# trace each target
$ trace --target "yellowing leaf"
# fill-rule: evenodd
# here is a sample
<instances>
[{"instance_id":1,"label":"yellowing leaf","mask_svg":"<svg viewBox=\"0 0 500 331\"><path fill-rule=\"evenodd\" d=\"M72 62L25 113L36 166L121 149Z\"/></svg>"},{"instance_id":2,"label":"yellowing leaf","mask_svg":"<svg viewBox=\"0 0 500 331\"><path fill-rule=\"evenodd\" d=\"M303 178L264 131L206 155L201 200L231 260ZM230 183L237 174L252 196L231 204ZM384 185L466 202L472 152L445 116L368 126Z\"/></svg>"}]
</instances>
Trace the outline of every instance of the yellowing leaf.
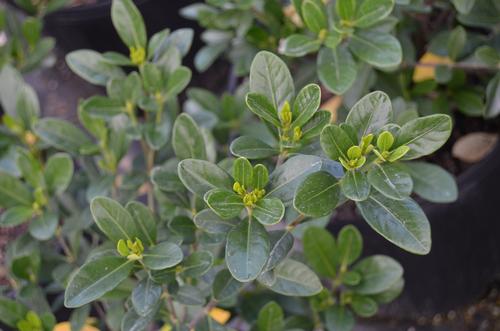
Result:
<instances>
[{"instance_id":1,"label":"yellowing leaf","mask_svg":"<svg viewBox=\"0 0 500 331\"><path fill-rule=\"evenodd\" d=\"M325 102L321 105L320 109L329 111L331 114L331 123L335 123L337 119L337 111L340 106L342 103L342 96L337 95L332 97Z\"/></svg>"},{"instance_id":2,"label":"yellowing leaf","mask_svg":"<svg viewBox=\"0 0 500 331\"><path fill-rule=\"evenodd\" d=\"M214 320L220 324L224 325L229 319L231 317L231 313L228 311L215 307L210 311L209 316L214 319Z\"/></svg>"},{"instance_id":3,"label":"yellowing leaf","mask_svg":"<svg viewBox=\"0 0 500 331\"><path fill-rule=\"evenodd\" d=\"M53 330L54 331L71 331L71 326L70 322L62 322L57 324L56 324ZM101 331L95 327L89 325L85 325L81 330L82 331Z\"/></svg>"},{"instance_id":4,"label":"yellowing leaf","mask_svg":"<svg viewBox=\"0 0 500 331\"><path fill-rule=\"evenodd\" d=\"M436 65L443 64L453 64L453 61L448 57L441 56L428 52L421 57L419 62L416 66L413 75L413 82L419 82L435 78L435 69Z\"/></svg>"}]
</instances>

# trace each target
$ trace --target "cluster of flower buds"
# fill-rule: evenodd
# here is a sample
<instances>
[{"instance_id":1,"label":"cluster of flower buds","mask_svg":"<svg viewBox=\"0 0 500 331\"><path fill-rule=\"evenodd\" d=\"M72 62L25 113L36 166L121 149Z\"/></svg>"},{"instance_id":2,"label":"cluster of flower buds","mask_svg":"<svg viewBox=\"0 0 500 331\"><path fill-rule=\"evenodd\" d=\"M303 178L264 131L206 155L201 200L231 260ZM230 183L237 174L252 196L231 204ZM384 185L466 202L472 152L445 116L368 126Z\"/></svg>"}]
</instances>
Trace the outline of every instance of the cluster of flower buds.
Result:
<instances>
[{"instance_id":1,"label":"cluster of flower buds","mask_svg":"<svg viewBox=\"0 0 500 331\"><path fill-rule=\"evenodd\" d=\"M254 189L248 193L245 187L238 182L235 182L233 186L233 190L240 195L242 199L245 206L248 207L252 207L265 195L266 191L263 189Z\"/></svg>"},{"instance_id":2,"label":"cluster of flower buds","mask_svg":"<svg viewBox=\"0 0 500 331\"><path fill-rule=\"evenodd\" d=\"M124 239L120 239L117 244L117 250L120 255L126 257L130 260L137 260L142 259L142 255L144 251L144 247L141 240L135 237L135 241L128 239L125 241Z\"/></svg>"},{"instance_id":3,"label":"cluster of flower buds","mask_svg":"<svg viewBox=\"0 0 500 331\"><path fill-rule=\"evenodd\" d=\"M133 46L129 48L130 54L130 59L133 65L139 66L143 64L146 59L146 52L144 48L139 46L140 47L133 47Z\"/></svg>"},{"instance_id":4,"label":"cluster of flower buds","mask_svg":"<svg viewBox=\"0 0 500 331\"><path fill-rule=\"evenodd\" d=\"M290 138L294 142L299 142L302 136L302 132L301 128L297 126L293 128L293 133L291 138L290 133L293 116L291 110L290 105L287 100L284 104L280 113L280 118L282 129L281 139L286 142L290 141Z\"/></svg>"}]
</instances>

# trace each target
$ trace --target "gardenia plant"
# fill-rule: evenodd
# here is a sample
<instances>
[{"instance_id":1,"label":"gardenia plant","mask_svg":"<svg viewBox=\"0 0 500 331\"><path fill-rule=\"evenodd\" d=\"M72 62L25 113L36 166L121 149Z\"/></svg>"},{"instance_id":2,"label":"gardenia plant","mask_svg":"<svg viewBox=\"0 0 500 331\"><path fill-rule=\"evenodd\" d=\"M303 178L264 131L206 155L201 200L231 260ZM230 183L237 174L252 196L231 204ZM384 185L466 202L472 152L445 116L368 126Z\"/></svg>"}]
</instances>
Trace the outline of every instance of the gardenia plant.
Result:
<instances>
[{"instance_id":1,"label":"gardenia plant","mask_svg":"<svg viewBox=\"0 0 500 331\"><path fill-rule=\"evenodd\" d=\"M287 65L274 53L261 50L251 62L249 82L234 95L225 94L221 99L201 89L191 88L184 112L179 114L178 97L192 77L189 69L181 65L182 57L189 51L191 30L161 31L147 40L143 19L131 0L113 0L112 21L119 35L130 51L129 56L83 50L70 53L66 60L73 71L87 81L106 87L107 95L82 100L77 110L82 128L58 118L40 118L36 94L19 89L14 107L11 102L1 130L2 148L16 160L0 171L0 205L3 209L0 224L5 227L28 223L28 231L9 245L7 257L8 276L12 286L0 299L0 322L20 330L51 331L56 321L55 314L64 307L72 309L70 321L73 331L83 328L89 315L98 316L102 330L145 330L151 327L164 330L352 330L356 316L367 317L376 314L379 306L395 299L404 288L403 269L393 258L384 255L362 256L362 234L351 224L334 234L324 229L336 208L352 200L368 224L384 239L413 254L427 254L431 249L431 228L423 211L411 197L413 193L431 201L448 202L456 198L454 179L438 166L416 160L437 151L450 137L452 119L444 114L416 117L399 126L395 120L390 98L379 90L362 97L351 109L344 123L332 123L331 112L320 110L321 88L313 83L297 89ZM5 68L20 87L24 84L10 66ZM256 128L241 136L246 124ZM126 74L121 66L132 68ZM259 122L247 115L254 113Z\"/></svg>"}]
</instances>

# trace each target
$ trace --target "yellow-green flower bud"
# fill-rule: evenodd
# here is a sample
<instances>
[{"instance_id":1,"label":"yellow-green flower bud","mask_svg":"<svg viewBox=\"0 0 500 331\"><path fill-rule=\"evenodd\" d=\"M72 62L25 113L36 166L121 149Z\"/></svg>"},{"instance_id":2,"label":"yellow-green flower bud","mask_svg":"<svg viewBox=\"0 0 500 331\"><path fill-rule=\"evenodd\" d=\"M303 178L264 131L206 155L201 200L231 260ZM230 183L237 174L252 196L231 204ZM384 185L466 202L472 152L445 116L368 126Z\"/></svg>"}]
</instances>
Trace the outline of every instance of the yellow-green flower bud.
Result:
<instances>
[{"instance_id":1,"label":"yellow-green flower bud","mask_svg":"<svg viewBox=\"0 0 500 331\"><path fill-rule=\"evenodd\" d=\"M139 46L140 47L133 47L133 46L129 48L130 54L130 59L133 64L137 66L142 65L144 62L146 58L146 53L144 48Z\"/></svg>"},{"instance_id":2,"label":"yellow-green flower bud","mask_svg":"<svg viewBox=\"0 0 500 331\"><path fill-rule=\"evenodd\" d=\"M290 107L290 103L289 105L288 101L285 101L280 114L280 118L283 128L288 128L290 125L292 121L292 113Z\"/></svg>"},{"instance_id":3,"label":"yellow-green flower bud","mask_svg":"<svg viewBox=\"0 0 500 331\"><path fill-rule=\"evenodd\" d=\"M302 135L302 131L300 127L295 127L294 129L293 136L293 140L294 142L298 142L301 139Z\"/></svg>"},{"instance_id":4,"label":"yellow-green flower bud","mask_svg":"<svg viewBox=\"0 0 500 331\"><path fill-rule=\"evenodd\" d=\"M124 257L128 256L129 254L129 250L125 241L126 240L120 239L117 244L117 250L120 255Z\"/></svg>"}]
</instances>

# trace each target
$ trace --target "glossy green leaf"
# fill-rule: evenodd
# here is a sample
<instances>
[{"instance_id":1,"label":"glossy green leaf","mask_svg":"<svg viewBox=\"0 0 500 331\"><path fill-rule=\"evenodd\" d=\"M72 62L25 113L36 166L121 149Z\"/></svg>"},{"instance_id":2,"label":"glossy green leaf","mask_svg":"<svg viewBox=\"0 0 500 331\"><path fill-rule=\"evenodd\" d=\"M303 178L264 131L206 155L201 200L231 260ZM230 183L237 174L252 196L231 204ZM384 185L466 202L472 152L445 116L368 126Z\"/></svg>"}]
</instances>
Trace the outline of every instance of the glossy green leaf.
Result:
<instances>
[{"instance_id":1,"label":"glossy green leaf","mask_svg":"<svg viewBox=\"0 0 500 331\"><path fill-rule=\"evenodd\" d=\"M408 153L403 158L408 160L431 154L445 144L451 134L452 126L452 121L450 116L442 114L436 114L415 119L408 122L402 126L393 148L396 148L403 145L407 145L410 149Z\"/></svg>"},{"instance_id":2,"label":"glossy green leaf","mask_svg":"<svg viewBox=\"0 0 500 331\"><path fill-rule=\"evenodd\" d=\"M237 223L237 219L228 219L226 220L222 218L210 209L204 209L195 215L193 220L196 226L200 229L206 232L216 234L222 233L226 233L234 227Z\"/></svg>"},{"instance_id":3,"label":"glossy green leaf","mask_svg":"<svg viewBox=\"0 0 500 331\"><path fill-rule=\"evenodd\" d=\"M389 163L377 164L379 163L374 163L367 176L369 183L378 191L389 198L400 200L407 198L411 194L413 187L413 181L409 174L405 172L400 168Z\"/></svg>"},{"instance_id":4,"label":"glossy green leaf","mask_svg":"<svg viewBox=\"0 0 500 331\"><path fill-rule=\"evenodd\" d=\"M0 227L13 227L26 222L31 219L34 213L32 207L19 205L17 206L11 207L3 211L0 217Z\"/></svg>"},{"instance_id":5,"label":"glossy green leaf","mask_svg":"<svg viewBox=\"0 0 500 331\"><path fill-rule=\"evenodd\" d=\"M355 201L363 201L367 199L370 193L370 184L365 173L361 171L351 170L352 171L347 171L344 177L341 181L342 193L348 198Z\"/></svg>"},{"instance_id":6,"label":"glossy green leaf","mask_svg":"<svg viewBox=\"0 0 500 331\"><path fill-rule=\"evenodd\" d=\"M163 242L151 248L146 250L143 254L143 262L145 266L153 270L159 270L164 269L175 266L181 262L183 258L183 254L181 248L175 244L170 242Z\"/></svg>"},{"instance_id":7,"label":"glossy green leaf","mask_svg":"<svg viewBox=\"0 0 500 331\"><path fill-rule=\"evenodd\" d=\"M368 31L358 32L352 35L349 45L350 50L360 59L378 68L388 68L396 66L400 64L402 60L402 49L398 40L392 35L375 31Z\"/></svg>"},{"instance_id":8,"label":"glossy green leaf","mask_svg":"<svg viewBox=\"0 0 500 331\"><path fill-rule=\"evenodd\" d=\"M167 98L171 98L176 96L182 92L190 82L192 75L191 71L188 67L181 66L173 71L170 75L168 79L167 87Z\"/></svg>"},{"instance_id":9,"label":"glossy green leaf","mask_svg":"<svg viewBox=\"0 0 500 331\"><path fill-rule=\"evenodd\" d=\"M317 52L320 48L321 44L321 41L317 39L307 35L301 34L292 34L285 39L281 41L279 48L279 52L287 56L294 57L301 57L311 53Z\"/></svg>"},{"instance_id":10,"label":"glossy green leaf","mask_svg":"<svg viewBox=\"0 0 500 331\"><path fill-rule=\"evenodd\" d=\"M191 285L182 285L173 295L174 300L184 305L191 306L201 306L205 304L205 299L203 294L200 289Z\"/></svg>"},{"instance_id":11,"label":"glossy green leaf","mask_svg":"<svg viewBox=\"0 0 500 331\"><path fill-rule=\"evenodd\" d=\"M108 81L114 78L123 79L125 75L123 71L118 67L107 63L100 53L91 50L77 50L66 55L66 62L72 71L85 80L93 84L104 86L108 83Z\"/></svg>"},{"instance_id":12,"label":"glossy green leaf","mask_svg":"<svg viewBox=\"0 0 500 331\"><path fill-rule=\"evenodd\" d=\"M236 182L238 182L246 188L251 188L253 185L253 168L250 162L245 158L239 158L234 161L233 166L233 177Z\"/></svg>"},{"instance_id":13,"label":"glossy green leaf","mask_svg":"<svg viewBox=\"0 0 500 331\"><path fill-rule=\"evenodd\" d=\"M324 110L318 110L314 115L309 121L302 129L303 134L302 135L302 141L309 141L315 138L320 135L321 131L331 122L331 112Z\"/></svg>"},{"instance_id":14,"label":"glossy green leaf","mask_svg":"<svg viewBox=\"0 0 500 331\"><path fill-rule=\"evenodd\" d=\"M95 117L105 118L111 118L117 115L123 114L125 112L125 108L124 104L121 100L117 100L113 99L103 96L92 96L81 103L80 106L84 111L91 115Z\"/></svg>"},{"instance_id":15,"label":"glossy green leaf","mask_svg":"<svg viewBox=\"0 0 500 331\"><path fill-rule=\"evenodd\" d=\"M354 328L355 322L354 316L350 310L344 306L336 305L331 307L325 311L325 326L328 331L350 331Z\"/></svg>"},{"instance_id":16,"label":"glossy green leaf","mask_svg":"<svg viewBox=\"0 0 500 331\"><path fill-rule=\"evenodd\" d=\"M474 6L476 0L451 0L451 1L459 13L460 12L461 14L465 14L469 13Z\"/></svg>"},{"instance_id":17,"label":"glossy green leaf","mask_svg":"<svg viewBox=\"0 0 500 331\"><path fill-rule=\"evenodd\" d=\"M39 160L35 158L33 154L27 150L23 149L19 149L17 158L16 162L22 176L27 183L34 188L44 187L45 185L43 175L42 166Z\"/></svg>"},{"instance_id":18,"label":"glossy green leaf","mask_svg":"<svg viewBox=\"0 0 500 331\"><path fill-rule=\"evenodd\" d=\"M356 143L350 139L352 138L340 127L332 124L324 127L321 133L320 140L321 146L326 155L333 160L338 160L341 156L345 159L349 159L347 156L347 150Z\"/></svg>"},{"instance_id":19,"label":"glossy green leaf","mask_svg":"<svg viewBox=\"0 0 500 331\"><path fill-rule=\"evenodd\" d=\"M369 297L364 296L360 295L353 295L351 301L351 306L354 312L358 315L362 317L370 317L376 314L378 307L377 302L372 299Z\"/></svg>"},{"instance_id":20,"label":"glossy green leaf","mask_svg":"<svg viewBox=\"0 0 500 331\"><path fill-rule=\"evenodd\" d=\"M431 246L431 237L429 221L420 207L414 201L409 198L402 200L392 200L377 192L372 192L368 199L357 203L357 206L364 218L373 229L394 244L412 253L419 254L425 254L429 253Z\"/></svg>"},{"instance_id":21,"label":"glossy green leaf","mask_svg":"<svg viewBox=\"0 0 500 331\"><path fill-rule=\"evenodd\" d=\"M258 331L279 331L283 330L284 324L284 314L282 309L276 302L272 301L261 308L258 314L257 321L257 325Z\"/></svg>"},{"instance_id":22,"label":"glossy green leaf","mask_svg":"<svg viewBox=\"0 0 500 331\"><path fill-rule=\"evenodd\" d=\"M0 206L5 208L14 207L20 205L27 206L31 207L33 199L29 190L20 180L10 174L4 172L0 172Z\"/></svg>"},{"instance_id":23,"label":"glossy green leaf","mask_svg":"<svg viewBox=\"0 0 500 331\"><path fill-rule=\"evenodd\" d=\"M137 231L138 237L144 244L149 245L153 245L156 243L157 231L157 226L154 214L151 211L147 206L137 201L130 201L125 207L129 214L131 215L136 227Z\"/></svg>"},{"instance_id":24,"label":"glossy green leaf","mask_svg":"<svg viewBox=\"0 0 500 331\"><path fill-rule=\"evenodd\" d=\"M346 119L346 123L352 127L358 135L358 139L371 133L375 134L380 129L392 121L392 107L390 99L384 92L376 91L366 95L355 104L350 111Z\"/></svg>"},{"instance_id":25,"label":"glossy green leaf","mask_svg":"<svg viewBox=\"0 0 500 331\"><path fill-rule=\"evenodd\" d=\"M102 232L111 240L116 243L121 239L126 240L128 239L133 241L139 237L139 232L133 219L129 212L117 202L107 197L96 197L91 202L90 207L94 220Z\"/></svg>"},{"instance_id":26,"label":"glossy green leaf","mask_svg":"<svg viewBox=\"0 0 500 331\"><path fill-rule=\"evenodd\" d=\"M183 184L192 192L202 197L211 189L218 188L226 189L231 191L233 182L231 176L221 168L214 164L203 160L187 159L180 162L178 166L178 175Z\"/></svg>"},{"instance_id":27,"label":"glossy green leaf","mask_svg":"<svg viewBox=\"0 0 500 331\"><path fill-rule=\"evenodd\" d=\"M259 200L253 208L252 212L253 217L263 225L271 225L279 223L283 217L285 212L285 208L282 202L277 198L267 197L262 198L264 199Z\"/></svg>"},{"instance_id":28,"label":"glossy green leaf","mask_svg":"<svg viewBox=\"0 0 500 331\"><path fill-rule=\"evenodd\" d=\"M179 160L189 159L187 158L207 160L205 143L204 139L198 126L188 114L182 113L176 119L173 127L172 138L172 143L175 154Z\"/></svg>"},{"instance_id":29,"label":"glossy green leaf","mask_svg":"<svg viewBox=\"0 0 500 331\"><path fill-rule=\"evenodd\" d=\"M321 171L310 175L301 183L296 192L293 203L295 209L306 216L315 217L319 217L329 215L336 207L340 197L340 184L336 178L327 172Z\"/></svg>"},{"instance_id":30,"label":"glossy green leaf","mask_svg":"<svg viewBox=\"0 0 500 331\"><path fill-rule=\"evenodd\" d=\"M136 313L141 316L146 316L150 314L156 310L156 306L159 302L161 297L162 291L162 287L158 284L153 281L150 277L145 277L139 282L132 292L131 298L132 304Z\"/></svg>"},{"instance_id":31,"label":"glossy green leaf","mask_svg":"<svg viewBox=\"0 0 500 331\"><path fill-rule=\"evenodd\" d=\"M329 278L335 277L336 273L336 262L337 246L334 238L327 230L317 227L309 227L304 233L302 241L303 241L304 255L309 265L311 265L316 272L322 276Z\"/></svg>"},{"instance_id":32,"label":"glossy green leaf","mask_svg":"<svg viewBox=\"0 0 500 331\"><path fill-rule=\"evenodd\" d=\"M375 255L363 259L354 266L352 270L356 271L361 274L361 282L357 285L350 288L357 293L365 295L380 293L388 289L402 277L403 273L403 269L397 261L387 256L381 255Z\"/></svg>"},{"instance_id":33,"label":"glossy green leaf","mask_svg":"<svg viewBox=\"0 0 500 331\"><path fill-rule=\"evenodd\" d=\"M46 143L54 147L68 152L74 154L78 154L83 147L93 144L89 137L77 127L69 122L64 120L53 118L43 118L36 124L35 129L36 134Z\"/></svg>"},{"instance_id":34,"label":"glossy green leaf","mask_svg":"<svg viewBox=\"0 0 500 331\"><path fill-rule=\"evenodd\" d=\"M58 223L58 219L57 215L49 212L45 212L45 213L35 218L30 222L29 229L30 234L37 240L47 240L51 238L55 234Z\"/></svg>"},{"instance_id":35,"label":"glossy green leaf","mask_svg":"<svg viewBox=\"0 0 500 331\"><path fill-rule=\"evenodd\" d=\"M346 21L350 21L355 17L357 6L356 7L357 1L355 0L337 0L335 4L335 8L338 15L341 19Z\"/></svg>"},{"instance_id":36,"label":"glossy green leaf","mask_svg":"<svg viewBox=\"0 0 500 331\"><path fill-rule=\"evenodd\" d=\"M486 93L486 101L484 115L485 118L493 118L500 114L500 73L497 73L490 81L487 86Z\"/></svg>"},{"instance_id":37,"label":"glossy green leaf","mask_svg":"<svg viewBox=\"0 0 500 331\"><path fill-rule=\"evenodd\" d=\"M444 169L437 165L424 162L410 162L405 164L404 170L408 171L413 181L413 191L423 198L429 201L439 203L449 203L457 200L458 196L458 188L454 176L449 173Z\"/></svg>"},{"instance_id":38,"label":"glossy green leaf","mask_svg":"<svg viewBox=\"0 0 500 331\"><path fill-rule=\"evenodd\" d=\"M235 192L223 189L216 189L209 190L204 196L204 200L211 210L215 212L219 216L224 219L228 219L236 217L241 213L245 206L241 197L235 193Z\"/></svg>"},{"instance_id":39,"label":"glossy green leaf","mask_svg":"<svg viewBox=\"0 0 500 331\"><path fill-rule=\"evenodd\" d=\"M202 276L209 271L213 264L214 258L212 254L208 251L197 251L190 255L190 256L183 260L182 264L182 268L180 274L185 277L189 277L193 278Z\"/></svg>"},{"instance_id":40,"label":"glossy green leaf","mask_svg":"<svg viewBox=\"0 0 500 331\"><path fill-rule=\"evenodd\" d=\"M352 225L347 225L342 228L338 235L337 241L338 261L340 265L347 266L351 264L360 257L362 251L363 243L361 234L357 228Z\"/></svg>"},{"instance_id":41,"label":"glossy green leaf","mask_svg":"<svg viewBox=\"0 0 500 331\"><path fill-rule=\"evenodd\" d=\"M319 52L317 62L317 74L322 84L330 91L337 94L344 94L355 82L357 74L357 66L350 52L343 46L339 46L334 49L328 48L322 48Z\"/></svg>"},{"instance_id":42,"label":"glossy green leaf","mask_svg":"<svg viewBox=\"0 0 500 331\"><path fill-rule=\"evenodd\" d=\"M356 13L356 17L353 23L356 27L364 28L369 27L381 21L391 14L394 4L394 0L364 0Z\"/></svg>"},{"instance_id":43,"label":"glossy green leaf","mask_svg":"<svg viewBox=\"0 0 500 331\"><path fill-rule=\"evenodd\" d=\"M290 259L286 259L276 267L273 271L275 279L273 284L268 288L273 291L288 296L294 296L303 297L312 296L319 293L324 288L316 274L305 265L297 261Z\"/></svg>"},{"instance_id":44,"label":"glossy green leaf","mask_svg":"<svg viewBox=\"0 0 500 331\"><path fill-rule=\"evenodd\" d=\"M269 181L269 176L267 168L263 165L262 164L258 164L254 166L253 171L253 187L259 189L264 189L267 185Z\"/></svg>"},{"instance_id":45,"label":"glossy green leaf","mask_svg":"<svg viewBox=\"0 0 500 331\"><path fill-rule=\"evenodd\" d=\"M285 101L291 102L294 94L294 84L289 70L284 62L277 56L272 53L265 51L260 51L254 58L250 70L250 92L264 95L271 103L274 109L280 110Z\"/></svg>"},{"instance_id":46,"label":"glossy green leaf","mask_svg":"<svg viewBox=\"0 0 500 331\"><path fill-rule=\"evenodd\" d=\"M224 269L219 271L215 277L213 284L212 293L215 300L222 301L228 299L237 295L238 291L242 288L244 284L235 279L231 274L228 269Z\"/></svg>"},{"instance_id":47,"label":"glossy green leaf","mask_svg":"<svg viewBox=\"0 0 500 331\"><path fill-rule=\"evenodd\" d=\"M262 159L270 157L278 154L279 150L275 148L256 138L248 136L241 136L232 141L230 148L231 153L236 156L240 157L244 157L248 159Z\"/></svg>"},{"instance_id":48,"label":"glossy green leaf","mask_svg":"<svg viewBox=\"0 0 500 331\"><path fill-rule=\"evenodd\" d=\"M47 161L44 172L45 180L46 185L49 193L60 193L65 191L71 181L73 174L74 170L73 161L70 156L64 153L58 153L51 156Z\"/></svg>"},{"instance_id":49,"label":"glossy green leaf","mask_svg":"<svg viewBox=\"0 0 500 331\"><path fill-rule=\"evenodd\" d=\"M285 259L293 247L294 241L294 237L289 231L285 230L277 230L269 232L269 234L271 247L268 260L264 269L266 271L274 269L275 267Z\"/></svg>"},{"instance_id":50,"label":"glossy green leaf","mask_svg":"<svg viewBox=\"0 0 500 331\"><path fill-rule=\"evenodd\" d=\"M82 306L99 298L119 285L122 281L126 279L133 268L134 262L122 257L112 256L104 256L90 261L83 265L70 279L65 292L64 305L69 308L74 308Z\"/></svg>"},{"instance_id":51,"label":"glossy green leaf","mask_svg":"<svg viewBox=\"0 0 500 331\"><path fill-rule=\"evenodd\" d=\"M324 5L321 1L311 0L306 0L302 2L301 10L303 19L306 26L314 33L318 33L322 30L328 28L328 20L326 14L326 9Z\"/></svg>"},{"instance_id":52,"label":"glossy green leaf","mask_svg":"<svg viewBox=\"0 0 500 331\"><path fill-rule=\"evenodd\" d=\"M318 109L320 105L321 99L321 91L320 87L316 84L309 84L302 88L299 92L293 104L292 114L293 116L293 121L291 125L293 127L301 127L305 125L313 116Z\"/></svg>"},{"instance_id":53,"label":"glossy green leaf","mask_svg":"<svg viewBox=\"0 0 500 331\"><path fill-rule=\"evenodd\" d=\"M453 29L450 33L447 45L448 56L453 60L456 60L461 54L462 50L463 50L467 40L467 34L465 30L462 26L459 25Z\"/></svg>"},{"instance_id":54,"label":"glossy green leaf","mask_svg":"<svg viewBox=\"0 0 500 331\"><path fill-rule=\"evenodd\" d=\"M125 44L130 47L139 47L146 48L147 39L146 30L142 16L137 8L131 0L113 0L111 10L111 18L114 26L120 37Z\"/></svg>"},{"instance_id":55,"label":"glossy green leaf","mask_svg":"<svg viewBox=\"0 0 500 331\"><path fill-rule=\"evenodd\" d=\"M270 99L266 96L262 94L254 93L249 93L246 97L246 103L249 109L258 116L263 119L277 127L282 126L278 117L278 112L276 107L272 104Z\"/></svg>"},{"instance_id":56,"label":"glossy green leaf","mask_svg":"<svg viewBox=\"0 0 500 331\"><path fill-rule=\"evenodd\" d=\"M228 233L226 248L226 261L228 268L235 279L241 282L247 282L256 279L261 272L267 260L269 254L270 248L269 236L264 227L258 222L246 219Z\"/></svg>"},{"instance_id":57,"label":"glossy green leaf","mask_svg":"<svg viewBox=\"0 0 500 331\"><path fill-rule=\"evenodd\" d=\"M398 297L402 292L404 287L404 279L400 278L392 285L387 289L382 292L369 296L372 298L378 303L388 303L392 301Z\"/></svg>"}]
</instances>

